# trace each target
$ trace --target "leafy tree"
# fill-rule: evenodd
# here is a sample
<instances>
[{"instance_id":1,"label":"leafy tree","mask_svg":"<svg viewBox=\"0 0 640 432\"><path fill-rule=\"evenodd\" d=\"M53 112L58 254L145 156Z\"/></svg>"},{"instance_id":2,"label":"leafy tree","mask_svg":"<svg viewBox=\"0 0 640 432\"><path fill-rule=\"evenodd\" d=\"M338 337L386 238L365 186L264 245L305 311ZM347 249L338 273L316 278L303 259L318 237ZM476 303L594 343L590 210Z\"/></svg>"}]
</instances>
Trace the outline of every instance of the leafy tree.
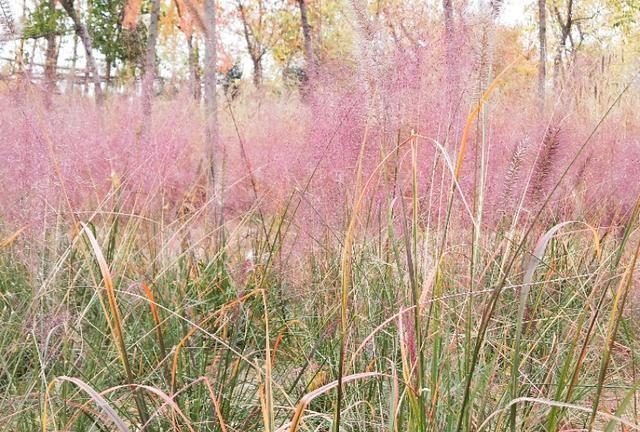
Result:
<instances>
[{"instance_id":1,"label":"leafy tree","mask_svg":"<svg viewBox=\"0 0 640 432\"><path fill-rule=\"evenodd\" d=\"M119 61L126 65L130 65L134 67L142 65L146 51L147 29L145 25L141 23L132 28L124 28L122 24L127 0L91 0L88 18L88 29L93 40L94 45L105 57L107 71L106 75L109 81L111 74L111 67Z\"/></svg>"},{"instance_id":2,"label":"leafy tree","mask_svg":"<svg viewBox=\"0 0 640 432\"><path fill-rule=\"evenodd\" d=\"M188 61L191 92L195 100L200 100L202 81L201 77L199 35L207 34L206 32L202 16L202 5L200 1L196 0L172 0L166 12L162 15L161 26L161 34L166 39L173 37L178 29L184 36L188 52Z\"/></svg>"},{"instance_id":3,"label":"leafy tree","mask_svg":"<svg viewBox=\"0 0 640 432\"><path fill-rule=\"evenodd\" d=\"M93 42L86 25L82 20L79 12L75 7L74 0L59 0L61 5L73 23L75 32L81 40L85 49L85 54L87 70L90 72L94 85L94 90L97 104L102 104L104 99L99 77L97 64L93 52Z\"/></svg>"},{"instance_id":4,"label":"leafy tree","mask_svg":"<svg viewBox=\"0 0 640 432\"><path fill-rule=\"evenodd\" d=\"M50 34L59 35L63 35L71 29L66 20L66 14L61 10L56 8L54 3L47 1L41 1L28 17L23 30L23 37L30 39L35 39L45 37Z\"/></svg>"},{"instance_id":5,"label":"leafy tree","mask_svg":"<svg viewBox=\"0 0 640 432\"><path fill-rule=\"evenodd\" d=\"M47 43L45 54L45 66L44 70L45 84L47 91L46 104L50 101L49 97L55 87L55 81L58 52L56 41L56 37L64 35L68 30L64 12L56 8L54 0L42 0L28 18L24 31L24 37L36 39L44 37Z\"/></svg>"},{"instance_id":6,"label":"leafy tree","mask_svg":"<svg viewBox=\"0 0 640 432\"><path fill-rule=\"evenodd\" d=\"M610 6L612 13L612 25L616 28L621 28L625 36L637 34L640 15L640 0L609 0Z\"/></svg>"},{"instance_id":7,"label":"leafy tree","mask_svg":"<svg viewBox=\"0 0 640 432\"><path fill-rule=\"evenodd\" d=\"M313 72L315 61L313 50L313 40L311 26L309 20L309 14L306 0L297 0L300 13L300 18L301 26L304 42L303 44L305 61L308 72Z\"/></svg>"},{"instance_id":8,"label":"leafy tree","mask_svg":"<svg viewBox=\"0 0 640 432\"><path fill-rule=\"evenodd\" d=\"M263 0L250 1L242 0L236 0L237 13L242 29L242 34L245 40L248 52L253 65L253 80L256 87L260 87L263 79L263 61L266 55L281 38L285 30L282 26L278 18L282 9L286 5L283 1Z\"/></svg>"},{"instance_id":9,"label":"leafy tree","mask_svg":"<svg viewBox=\"0 0 640 432\"><path fill-rule=\"evenodd\" d=\"M352 48L352 24L346 22L339 2L324 0L289 0L270 12L278 24L277 32L272 33L273 37L270 43L272 57L281 68L286 82L293 71L298 75L304 63L304 82L313 76L312 69L321 64L336 61L343 62Z\"/></svg>"},{"instance_id":10,"label":"leafy tree","mask_svg":"<svg viewBox=\"0 0 640 432\"><path fill-rule=\"evenodd\" d=\"M304 46L300 31L301 25L301 21L299 16L299 12L292 8L284 8L277 13L277 18L280 28L280 33L279 37L274 43L272 49L272 54L275 61L282 66L283 70L287 69L298 62L300 55L303 51Z\"/></svg>"}]
</instances>

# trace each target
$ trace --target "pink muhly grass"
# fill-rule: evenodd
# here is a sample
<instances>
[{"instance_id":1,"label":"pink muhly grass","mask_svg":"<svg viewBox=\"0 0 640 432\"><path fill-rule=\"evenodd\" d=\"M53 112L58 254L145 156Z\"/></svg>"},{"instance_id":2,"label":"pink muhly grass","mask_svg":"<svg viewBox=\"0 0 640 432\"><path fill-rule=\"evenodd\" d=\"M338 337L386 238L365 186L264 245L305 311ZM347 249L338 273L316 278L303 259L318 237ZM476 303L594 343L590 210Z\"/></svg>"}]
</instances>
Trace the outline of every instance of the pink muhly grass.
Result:
<instances>
[{"instance_id":1,"label":"pink muhly grass","mask_svg":"<svg viewBox=\"0 0 640 432\"><path fill-rule=\"evenodd\" d=\"M485 63L476 60L477 45L482 40L475 27L463 25L453 44L456 51L455 68L459 81L452 83L442 31L425 26L411 39L399 36L381 56L375 56L375 72L364 86L362 66L350 61L324 63L302 98L294 93L255 96L249 92L230 102L238 128L236 132L225 100L220 107L221 138L227 153L225 180L225 210L230 217L253 209L275 215L292 196L302 201L293 226L299 233L341 232L352 193L359 151L366 136L362 165L363 178L367 178L382 158L413 131L428 139L417 140L417 164L420 220L438 226L442 223L443 207L451 187L451 177L432 139L444 147L450 160L455 160L466 113L477 101L478 80L461 78L486 76ZM0 160L0 184L5 192L0 200L0 222L11 230L66 210L60 184L65 184L74 212L91 212L107 198L124 210L151 213L161 208L166 218L177 217L182 204L202 181L204 117L199 106L186 98L177 97L156 101L148 134L142 134L140 107L134 102L114 95L104 109L96 108L89 99L58 97L44 116L31 101L6 93L0 95L5 110L0 118ZM567 105L562 133L551 129L536 159L535 145L524 146L527 137L537 137L546 126L536 119L534 86L514 72L507 75L490 99L490 114L485 123L488 164L485 195L487 224L493 222L512 206L535 160L528 196L530 205L539 202L553 182L554 173L575 150L588 131L580 125L593 124L593 115L577 106ZM630 179L637 173L640 156L637 120L630 105L622 105L592 142L593 156L579 165L584 203L610 197L621 206L631 201L638 188ZM408 150L400 147L380 171L367 197L370 211L386 211L390 198L409 188L411 165ZM474 194L477 154L482 145L481 124L475 121L459 180L463 195L470 201ZM53 147L63 177L56 177L41 127L53 138ZM572 180L565 182L553 198L570 204L574 193ZM460 200L456 199L454 217L469 222ZM503 54L497 44L494 63L504 63ZM447 100L453 84L455 95Z\"/></svg>"}]
</instances>

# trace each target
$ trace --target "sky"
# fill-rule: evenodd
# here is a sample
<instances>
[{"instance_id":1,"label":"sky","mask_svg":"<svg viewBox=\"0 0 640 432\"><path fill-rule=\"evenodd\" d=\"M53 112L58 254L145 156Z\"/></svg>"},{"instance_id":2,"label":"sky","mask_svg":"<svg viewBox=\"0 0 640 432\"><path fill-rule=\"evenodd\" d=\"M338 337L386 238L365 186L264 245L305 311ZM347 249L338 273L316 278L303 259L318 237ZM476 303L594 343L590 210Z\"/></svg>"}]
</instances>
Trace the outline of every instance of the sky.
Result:
<instances>
[{"instance_id":1,"label":"sky","mask_svg":"<svg viewBox=\"0 0 640 432\"><path fill-rule=\"evenodd\" d=\"M527 8L533 4L533 0L506 0L504 4L500 19L501 22L507 25L513 25L513 26L522 24L526 21L526 17L525 13Z\"/></svg>"}]
</instances>

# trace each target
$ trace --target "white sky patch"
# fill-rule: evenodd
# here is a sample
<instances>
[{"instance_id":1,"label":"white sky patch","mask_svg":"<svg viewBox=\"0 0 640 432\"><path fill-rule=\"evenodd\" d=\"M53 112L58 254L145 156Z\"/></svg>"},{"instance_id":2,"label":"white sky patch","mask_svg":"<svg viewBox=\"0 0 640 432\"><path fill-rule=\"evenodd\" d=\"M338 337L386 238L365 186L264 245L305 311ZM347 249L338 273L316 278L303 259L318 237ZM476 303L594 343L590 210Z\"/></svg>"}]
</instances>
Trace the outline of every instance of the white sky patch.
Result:
<instances>
[{"instance_id":1,"label":"white sky patch","mask_svg":"<svg viewBox=\"0 0 640 432\"><path fill-rule=\"evenodd\" d=\"M504 25L513 26L518 26L525 25L529 17L527 13L529 8L534 4L533 0L505 0L499 21Z\"/></svg>"}]
</instances>

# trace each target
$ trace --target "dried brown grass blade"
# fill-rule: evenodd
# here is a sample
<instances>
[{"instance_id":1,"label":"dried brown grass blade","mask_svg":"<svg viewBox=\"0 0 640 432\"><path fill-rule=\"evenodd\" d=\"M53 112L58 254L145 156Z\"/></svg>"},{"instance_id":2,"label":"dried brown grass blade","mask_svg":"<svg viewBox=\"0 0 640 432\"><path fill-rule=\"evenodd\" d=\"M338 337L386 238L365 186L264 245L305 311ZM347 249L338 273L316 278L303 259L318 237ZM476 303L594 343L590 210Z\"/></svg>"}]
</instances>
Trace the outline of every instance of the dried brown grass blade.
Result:
<instances>
[{"instance_id":1,"label":"dried brown grass blade","mask_svg":"<svg viewBox=\"0 0 640 432\"><path fill-rule=\"evenodd\" d=\"M60 376L51 381L47 388L45 395L43 406L43 410L41 418L42 426L42 432L47 432L48 416L48 410L47 410L50 391L57 382L62 381L70 382L75 385L89 396L94 402L107 416L113 423L120 432L130 432L130 430L122 419L102 396L86 383L78 378L65 376Z\"/></svg>"},{"instance_id":2,"label":"dried brown grass blade","mask_svg":"<svg viewBox=\"0 0 640 432\"><path fill-rule=\"evenodd\" d=\"M297 405L290 423L278 429L277 432L282 432L286 431L288 426L289 432L296 432L302 420L304 411L310 402L319 396L339 386L339 383L344 384L354 381L369 378L383 376L383 374L378 372L366 372L364 373L358 373L346 376L340 380L336 380L308 393L301 398Z\"/></svg>"},{"instance_id":3,"label":"dried brown grass blade","mask_svg":"<svg viewBox=\"0 0 640 432\"><path fill-rule=\"evenodd\" d=\"M117 302L113 281L110 270L100 246L93 234L86 224L80 223L84 231L88 238L97 261L103 278L103 281L108 300L111 315L110 319L107 317L114 337L121 361L131 384L133 379L125 347L122 326L122 317Z\"/></svg>"},{"instance_id":4,"label":"dried brown grass blade","mask_svg":"<svg viewBox=\"0 0 640 432\"><path fill-rule=\"evenodd\" d=\"M479 114L481 109L506 73L523 57L519 56L502 70L489 85L474 108L469 114L464 127L457 159L455 169L454 177L458 180L462 168L464 157L466 153L468 138L470 132L474 121Z\"/></svg>"},{"instance_id":5,"label":"dried brown grass blade","mask_svg":"<svg viewBox=\"0 0 640 432\"><path fill-rule=\"evenodd\" d=\"M9 236L0 242L0 249L6 248L7 247L11 245L22 233L26 228L26 226L23 226L23 227L19 229Z\"/></svg>"}]
</instances>

